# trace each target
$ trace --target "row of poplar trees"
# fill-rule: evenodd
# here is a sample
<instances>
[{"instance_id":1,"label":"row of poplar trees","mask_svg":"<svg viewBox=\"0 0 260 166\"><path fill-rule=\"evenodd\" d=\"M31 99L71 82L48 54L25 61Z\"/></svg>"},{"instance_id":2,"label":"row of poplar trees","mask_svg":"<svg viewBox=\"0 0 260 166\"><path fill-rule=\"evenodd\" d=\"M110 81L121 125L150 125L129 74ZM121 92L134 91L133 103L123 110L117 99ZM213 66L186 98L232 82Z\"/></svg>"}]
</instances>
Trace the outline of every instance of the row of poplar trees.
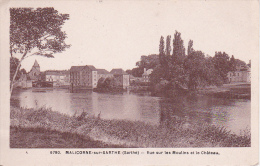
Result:
<instances>
[{"instance_id":1,"label":"row of poplar trees","mask_svg":"<svg viewBox=\"0 0 260 166\"><path fill-rule=\"evenodd\" d=\"M154 85L159 84L163 80L165 81L174 88L187 88L190 90L195 90L200 87L211 85L221 85L227 81L227 73L230 71L235 71L236 65L234 55L230 59L229 55L224 52L215 52L215 57L206 56L203 52L198 50L194 50L192 40L189 41L187 51L187 55L185 50L184 43L181 37L181 33L176 31L172 41L170 35L167 36L165 41L162 35L160 39L159 50L159 65L157 65L150 77L151 77L151 83Z\"/></svg>"}]
</instances>

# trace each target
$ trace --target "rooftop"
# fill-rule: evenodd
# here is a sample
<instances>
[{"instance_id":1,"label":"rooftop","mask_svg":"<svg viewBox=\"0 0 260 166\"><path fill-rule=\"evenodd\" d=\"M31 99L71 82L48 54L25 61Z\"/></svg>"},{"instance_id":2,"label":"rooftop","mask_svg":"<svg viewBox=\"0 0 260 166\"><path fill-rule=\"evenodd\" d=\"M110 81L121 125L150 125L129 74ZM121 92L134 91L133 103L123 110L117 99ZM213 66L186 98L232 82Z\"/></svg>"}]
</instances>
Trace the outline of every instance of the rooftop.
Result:
<instances>
[{"instance_id":1,"label":"rooftop","mask_svg":"<svg viewBox=\"0 0 260 166\"><path fill-rule=\"evenodd\" d=\"M96 69L98 74L110 74L107 70L103 69Z\"/></svg>"},{"instance_id":2,"label":"rooftop","mask_svg":"<svg viewBox=\"0 0 260 166\"><path fill-rule=\"evenodd\" d=\"M39 65L36 59L33 66L34 67L39 67Z\"/></svg>"},{"instance_id":3,"label":"rooftop","mask_svg":"<svg viewBox=\"0 0 260 166\"><path fill-rule=\"evenodd\" d=\"M88 67L93 71L97 71L97 69L92 65L85 65Z\"/></svg>"},{"instance_id":4,"label":"rooftop","mask_svg":"<svg viewBox=\"0 0 260 166\"><path fill-rule=\"evenodd\" d=\"M68 75L69 73L69 71L67 70L49 70L45 71L45 74L48 75Z\"/></svg>"},{"instance_id":5,"label":"rooftop","mask_svg":"<svg viewBox=\"0 0 260 166\"><path fill-rule=\"evenodd\" d=\"M126 73L123 69L119 68L117 69L113 69L109 72L112 74L115 75L128 75L128 73Z\"/></svg>"},{"instance_id":6,"label":"rooftop","mask_svg":"<svg viewBox=\"0 0 260 166\"><path fill-rule=\"evenodd\" d=\"M77 71L75 72L83 70L86 66L71 66L70 71L72 72L74 72Z\"/></svg>"}]
</instances>

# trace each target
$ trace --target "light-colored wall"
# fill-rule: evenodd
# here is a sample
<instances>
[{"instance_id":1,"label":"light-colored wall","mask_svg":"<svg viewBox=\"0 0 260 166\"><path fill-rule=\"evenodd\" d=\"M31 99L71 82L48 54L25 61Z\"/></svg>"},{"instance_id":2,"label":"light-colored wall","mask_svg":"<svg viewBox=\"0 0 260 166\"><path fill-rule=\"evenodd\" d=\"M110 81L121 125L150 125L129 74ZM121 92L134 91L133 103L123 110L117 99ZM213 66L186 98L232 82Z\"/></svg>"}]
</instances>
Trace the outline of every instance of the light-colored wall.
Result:
<instances>
[{"instance_id":1,"label":"light-colored wall","mask_svg":"<svg viewBox=\"0 0 260 166\"><path fill-rule=\"evenodd\" d=\"M97 87L98 77L97 71L92 71L92 88L96 88Z\"/></svg>"},{"instance_id":2,"label":"light-colored wall","mask_svg":"<svg viewBox=\"0 0 260 166\"><path fill-rule=\"evenodd\" d=\"M251 75L250 71L236 71L234 72L228 72L228 78L229 82L251 82Z\"/></svg>"},{"instance_id":3,"label":"light-colored wall","mask_svg":"<svg viewBox=\"0 0 260 166\"><path fill-rule=\"evenodd\" d=\"M129 87L130 83L130 80L129 75L123 75L123 88Z\"/></svg>"},{"instance_id":4,"label":"light-colored wall","mask_svg":"<svg viewBox=\"0 0 260 166\"><path fill-rule=\"evenodd\" d=\"M54 84L54 86L65 85L70 85L69 76L63 75L51 75L47 74L46 77L46 81L54 82L53 86Z\"/></svg>"}]
</instances>

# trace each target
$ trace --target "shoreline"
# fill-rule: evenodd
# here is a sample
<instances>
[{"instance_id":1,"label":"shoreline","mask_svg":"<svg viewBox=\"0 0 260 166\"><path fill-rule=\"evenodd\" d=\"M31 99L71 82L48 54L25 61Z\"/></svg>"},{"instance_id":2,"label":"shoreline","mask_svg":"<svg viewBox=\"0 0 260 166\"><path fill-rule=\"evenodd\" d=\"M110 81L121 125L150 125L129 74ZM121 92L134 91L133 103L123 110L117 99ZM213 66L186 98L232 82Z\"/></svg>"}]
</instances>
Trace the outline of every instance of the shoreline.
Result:
<instances>
[{"instance_id":1,"label":"shoreline","mask_svg":"<svg viewBox=\"0 0 260 166\"><path fill-rule=\"evenodd\" d=\"M20 143L26 147L38 148L49 147L56 148L54 147L64 148L68 147L67 141L78 142L90 142L88 147L93 148L104 147L117 148L121 147L128 148L136 147L140 148L157 147L155 148L172 147L251 147L251 140L250 131L246 131L241 135L232 134L224 128L217 127L212 125L195 125L187 127L183 125L174 125L168 126L164 124L157 126L150 125L143 122L135 121L111 120L106 120L95 117L86 117L82 119L76 117L72 117L45 108L33 109L25 109L11 106L11 120L10 129L11 141L10 148L18 148ZM28 144L24 145L23 140L31 140ZM83 146L81 143L75 144L75 148ZM71 139L67 139L61 136L64 135L69 135ZM45 141L45 144L40 143ZM61 142L58 145L57 142ZM51 141L46 141L46 139Z\"/></svg>"},{"instance_id":2,"label":"shoreline","mask_svg":"<svg viewBox=\"0 0 260 166\"><path fill-rule=\"evenodd\" d=\"M195 91L187 91L181 92L190 95L207 95L219 98L240 99L251 99L251 84L249 83L235 83L231 84L223 84L225 85L219 87L215 86L211 86L198 89ZM130 86L129 88L129 92L134 93L148 93L153 95L151 96L163 97L161 96L168 97L175 97L175 93L179 94L180 93L175 90L169 90L165 92L154 92L150 90L150 88L139 86ZM66 89L70 90L69 86L62 86L60 87L42 87L20 88L16 88L16 90L24 90L31 89L37 92L40 92L45 90ZM108 90L93 88L95 89L84 89L83 91L90 91L98 93L123 93L128 91L124 89ZM83 90L81 89L74 89L75 93Z\"/></svg>"}]
</instances>

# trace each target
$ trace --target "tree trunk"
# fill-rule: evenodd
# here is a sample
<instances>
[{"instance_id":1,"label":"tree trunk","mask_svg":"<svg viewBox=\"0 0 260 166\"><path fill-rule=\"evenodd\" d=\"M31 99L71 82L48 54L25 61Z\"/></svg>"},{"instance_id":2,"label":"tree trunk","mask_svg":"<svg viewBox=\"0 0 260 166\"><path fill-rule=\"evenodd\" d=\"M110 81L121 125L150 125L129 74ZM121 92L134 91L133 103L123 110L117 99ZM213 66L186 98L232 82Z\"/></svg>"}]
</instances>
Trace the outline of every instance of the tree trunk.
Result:
<instances>
[{"instance_id":1,"label":"tree trunk","mask_svg":"<svg viewBox=\"0 0 260 166\"><path fill-rule=\"evenodd\" d=\"M12 95L13 87L17 74L20 69L21 63L21 61L20 61L16 69L15 73L11 82L10 93L10 97Z\"/></svg>"},{"instance_id":2,"label":"tree trunk","mask_svg":"<svg viewBox=\"0 0 260 166\"><path fill-rule=\"evenodd\" d=\"M15 73L11 82L10 93L10 98L12 95L13 87L17 74L20 69L21 65L21 63L24 59L27 54L28 51L27 48L23 55L16 69Z\"/></svg>"}]
</instances>

